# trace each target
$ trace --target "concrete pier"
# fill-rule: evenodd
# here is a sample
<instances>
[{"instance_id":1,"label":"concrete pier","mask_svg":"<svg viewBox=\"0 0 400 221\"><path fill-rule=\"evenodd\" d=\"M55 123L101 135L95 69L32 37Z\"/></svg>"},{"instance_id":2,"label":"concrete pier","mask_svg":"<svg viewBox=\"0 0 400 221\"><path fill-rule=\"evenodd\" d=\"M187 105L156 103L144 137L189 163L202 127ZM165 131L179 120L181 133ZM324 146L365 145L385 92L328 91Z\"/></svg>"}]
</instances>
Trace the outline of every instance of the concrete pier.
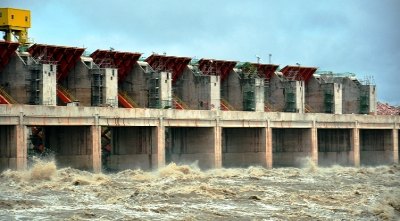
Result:
<instances>
[{"instance_id":1,"label":"concrete pier","mask_svg":"<svg viewBox=\"0 0 400 221\"><path fill-rule=\"evenodd\" d=\"M9 168L15 170L21 170L27 167L27 131L26 126L20 125L0 125L0 169Z\"/></svg>"},{"instance_id":2,"label":"concrete pier","mask_svg":"<svg viewBox=\"0 0 400 221\"><path fill-rule=\"evenodd\" d=\"M324 167L334 164L345 165L380 165L397 163L398 159L400 116L375 116L347 114L338 115L311 113L290 113L190 110L155 109L98 107L52 106L0 105L0 147L1 171L7 168L24 169L27 163L27 148L32 141L28 135L28 128L37 127L43 128L45 135L45 146L54 151L55 157L60 167L69 166L80 169L101 171L101 137L106 127L110 129L112 148L110 164L112 169L119 170L131 168L154 169L161 167L170 162L181 164L198 162L201 169L225 167L246 167L252 165L259 165L269 168L273 166L302 166L306 157Z\"/></svg>"}]
</instances>

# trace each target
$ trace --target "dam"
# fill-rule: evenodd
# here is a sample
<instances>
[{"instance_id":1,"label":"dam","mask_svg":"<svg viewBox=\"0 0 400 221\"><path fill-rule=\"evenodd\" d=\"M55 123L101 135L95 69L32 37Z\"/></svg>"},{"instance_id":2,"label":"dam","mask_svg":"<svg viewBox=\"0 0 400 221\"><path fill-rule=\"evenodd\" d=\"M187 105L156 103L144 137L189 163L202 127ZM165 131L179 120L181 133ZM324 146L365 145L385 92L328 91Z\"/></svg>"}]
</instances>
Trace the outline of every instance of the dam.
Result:
<instances>
[{"instance_id":1,"label":"dam","mask_svg":"<svg viewBox=\"0 0 400 221\"><path fill-rule=\"evenodd\" d=\"M359 80L354 73L336 73L298 64L282 66L270 63L230 61L206 58L198 59L155 53L143 58L141 53L99 49L89 53L84 48L42 44L28 44L26 36L30 23L30 13L15 9L1 9L14 17L25 16L25 20L12 20L11 25L0 28L6 31L6 41L0 41L0 169L23 169L27 167L29 157L35 152L51 151L60 166L100 172L104 168L115 170L136 169L153 170L172 162L183 164L197 163L201 169L228 167L245 167L256 165L267 168L278 167L300 167L306 158L321 166L341 165L346 166L375 165L398 163L400 116L390 115L377 115L376 85L369 79ZM19 42L12 41L9 31L20 35Z\"/></svg>"},{"instance_id":2,"label":"dam","mask_svg":"<svg viewBox=\"0 0 400 221\"><path fill-rule=\"evenodd\" d=\"M303 158L308 157L321 166L337 164L346 166L375 165L398 163L399 131L399 116L341 115L314 113L301 114L297 113L278 113L227 111L157 109L132 108L128 109L105 107L63 107L20 105L0 105L1 168L24 169L27 164L27 154L32 126L43 128L45 136L45 145L56 153L55 158L59 165L99 172L101 168L102 137L106 127L112 139L112 153L110 157L109 167L118 170L133 168L154 169L161 167L170 162L183 163L192 163L197 161L200 168L204 169L226 167L245 167L256 164L268 168L279 166L301 166Z\"/></svg>"}]
</instances>

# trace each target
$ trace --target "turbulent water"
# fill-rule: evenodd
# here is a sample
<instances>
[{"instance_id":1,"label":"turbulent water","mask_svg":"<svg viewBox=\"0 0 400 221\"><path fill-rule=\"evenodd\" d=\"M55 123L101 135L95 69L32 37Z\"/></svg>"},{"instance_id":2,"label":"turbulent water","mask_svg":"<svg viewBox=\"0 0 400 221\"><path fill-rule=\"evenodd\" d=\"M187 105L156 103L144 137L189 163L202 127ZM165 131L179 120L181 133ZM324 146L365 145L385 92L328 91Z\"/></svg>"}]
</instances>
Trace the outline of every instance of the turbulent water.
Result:
<instances>
[{"instance_id":1,"label":"turbulent water","mask_svg":"<svg viewBox=\"0 0 400 221\"><path fill-rule=\"evenodd\" d=\"M333 167L329 168L319 168L311 164L302 169L292 168L268 169L253 167L245 169L221 169L202 171L195 166L171 164L155 172L146 172L139 170L128 170L113 174L96 174L69 168L58 169L54 161L37 161L28 171L4 171L0 177L0 220L7 220L209 220L400 220L400 165L395 165L370 168Z\"/></svg>"}]
</instances>

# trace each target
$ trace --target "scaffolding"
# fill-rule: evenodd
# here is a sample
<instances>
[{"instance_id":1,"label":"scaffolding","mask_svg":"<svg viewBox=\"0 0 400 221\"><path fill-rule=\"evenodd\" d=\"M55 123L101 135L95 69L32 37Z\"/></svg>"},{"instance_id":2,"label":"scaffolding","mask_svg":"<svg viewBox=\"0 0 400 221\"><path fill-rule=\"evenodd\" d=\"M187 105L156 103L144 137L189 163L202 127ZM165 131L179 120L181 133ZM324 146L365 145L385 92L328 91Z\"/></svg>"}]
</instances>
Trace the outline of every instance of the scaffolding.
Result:
<instances>
[{"instance_id":1,"label":"scaffolding","mask_svg":"<svg viewBox=\"0 0 400 221\"><path fill-rule=\"evenodd\" d=\"M324 90L324 112L327 113L333 113L334 111L334 96L333 89L331 88Z\"/></svg>"},{"instance_id":2,"label":"scaffolding","mask_svg":"<svg viewBox=\"0 0 400 221\"><path fill-rule=\"evenodd\" d=\"M296 112L297 108L296 107L296 94L293 88L290 84L286 84L285 91L285 106L284 111L287 112ZM291 86L288 86L289 85Z\"/></svg>"},{"instance_id":3,"label":"scaffolding","mask_svg":"<svg viewBox=\"0 0 400 221\"><path fill-rule=\"evenodd\" d=\"M246 111L255 111L255 94L254 90L247 90L243 92L243 110Z\"/></svg>"},{"instance_id":4,"label":"scaffolding","mask_svg":"<svg viewBox=\"0 0 400 221\"><path fill-rule=\"evenodd\" d=\"M369 102L369 98L368 94L361 94L360 99L360 113L363 114L368 114L369 112L369 106L370 106Z\"/></svg>"},{"instance_id":5,"label":"scaffolding","mask_svg":"<svg viewBox=\"0 0 400 221\"><path fill-rule=\"evenodd\" d=\"M29 87L29 104L35 105L39 105L41 104L40 99L41 101L41 95L40 97L41 91L41 80L42 82L41 75L41 65L37 64L31 64L33 65L29 65L28 67L30 71L30 75L27 79Z\"/></svg>"},{"instance_id":6,"label":"scaffolding","mask_svg":"<svg viewBox=\"0 0 400 221\"><path fill-rule=\"evenodd\" d=\"M163 107L161 102L160 93L160 79L158 75L157 77L155 73L152 73L151 76L152 76L149 80L149 108L158 108L158 109Z\"/></svg>"},{"instance_id":7,"label":"scaffolding","mask_svg":"<svg viewBox=\"0 0 400 221\"><path fill-rule=\"evenodd\" d=\"M246 79L243 79L242 77L241 82L243 86L243 110L246 111L255 111L256 106L255 91L255 79L253 78L248 78L250 77L250 73L249 75L243 77Z\"/></svg>"},{"instance_id":8,"label":"scaffolding","mask_svg":"<svg viewBox=\"0 0 400 221\"><path fill-rule=\"evenodd\" d=\"M92 70L91 92L92 94L91 98L91 102L92 106L101 106L103 103L103 91L104 87L103 84L104 80L104 76L100 68L95 68L93 69Z\"/></svg>"}]
</instances>

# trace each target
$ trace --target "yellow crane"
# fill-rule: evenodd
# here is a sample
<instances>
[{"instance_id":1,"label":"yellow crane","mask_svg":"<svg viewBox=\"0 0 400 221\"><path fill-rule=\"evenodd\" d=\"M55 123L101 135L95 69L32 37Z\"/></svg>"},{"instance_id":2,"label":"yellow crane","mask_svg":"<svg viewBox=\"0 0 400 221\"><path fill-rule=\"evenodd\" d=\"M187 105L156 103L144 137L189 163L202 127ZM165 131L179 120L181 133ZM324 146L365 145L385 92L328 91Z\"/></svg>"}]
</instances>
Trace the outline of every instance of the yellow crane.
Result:
<instances>
[{"instance_id":1,"label":"yellow crane","mask_svg":"<svg viewBox=\"0 0 400 221\"><path fill-rule=\"evenodd\" d=\"M21 45L25 45L29 43L28 40L28 30L31 26L31 12L28 10L19 9L11 8L0 8L0 31L3 31L5 33L4 40L9 41L14 41L13 35Z\"/></svg>"}]
</instances>

